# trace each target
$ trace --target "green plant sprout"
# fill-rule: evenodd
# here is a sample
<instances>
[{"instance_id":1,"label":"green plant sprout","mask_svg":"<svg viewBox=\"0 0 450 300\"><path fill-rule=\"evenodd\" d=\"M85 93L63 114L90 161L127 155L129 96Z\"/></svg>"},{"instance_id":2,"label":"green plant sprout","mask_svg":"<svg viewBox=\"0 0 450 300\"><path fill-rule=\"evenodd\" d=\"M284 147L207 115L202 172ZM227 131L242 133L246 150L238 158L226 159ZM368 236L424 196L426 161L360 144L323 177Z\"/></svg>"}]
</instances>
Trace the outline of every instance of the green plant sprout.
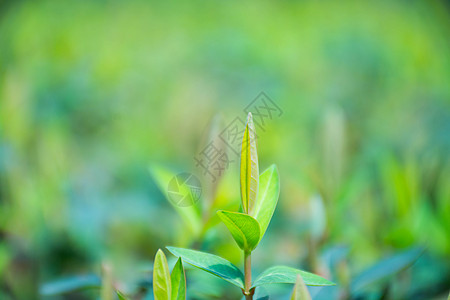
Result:
<instances>
[{"instance_id":1,"label":"green plant sprout","mask_svg":"<svg viewBox=\"0 0 450 300\"><path fill-rule=\"evenodd\" d=\"M173 268L172 272L170 274L167 260L162 250L159 249L155 257L153 273L153 293L156 300L186 300L186 284L185 273L182 262L181 258L178 259L177 262Z\"/></svg>"},{"instance_id":2,"label":"green plant sprout","mask_svg":"<svg viewBox=\"0 0 450 300\"><path fill-rule=\"evenodd\" d=\"M303 280L305 285L320 286L334 285L335 284L317 275L285 266L275 266L266 270L253 281L251 271L251 253L258 246L266 231L275 210L279 196L280 187L278 171L274 164L259 175L258 159L254 126L251 113L249 113L242 143L240 166L240 184L242 212L238 212L219 210L217 214L229 230L238 247L243 251L244 263L244 274L240 269L224 258L211 254L194 250L174 247L166 247L170 252L184 261L194 266L212 274L240 288L246 300L251 300L257 287L269 284L284 283L297 284L299 292L303 290L300 285ZM154 272L164 276L168 281L168 267L164 264L158 263L158 258L155 262ZM171 299L167 291L169 290L167 282L163 289L167 292L157 298L155 293L155 299ZM298 274L302 280L298 282Z\"/></svg>"}]
</instances>

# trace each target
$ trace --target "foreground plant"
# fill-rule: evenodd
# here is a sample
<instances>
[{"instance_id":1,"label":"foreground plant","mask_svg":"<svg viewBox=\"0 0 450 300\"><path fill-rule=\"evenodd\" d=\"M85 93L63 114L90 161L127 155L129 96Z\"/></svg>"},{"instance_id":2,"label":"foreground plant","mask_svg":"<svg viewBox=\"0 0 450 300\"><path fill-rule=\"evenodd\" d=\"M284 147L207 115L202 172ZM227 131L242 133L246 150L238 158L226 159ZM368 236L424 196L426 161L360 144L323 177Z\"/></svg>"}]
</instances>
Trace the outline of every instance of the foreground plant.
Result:
<instances>
[{"instance_id":1,"label":"foreground plant","mask_svg":"<svg viewBox=\"0 0 450 300\"><path fill-rule=\"evenodd\" d=\"M154 263L153 276L153 291L155 300L186 300L186 285L185 274L181 258L179 258L172 271L172 273L170 273L166 257L162 251L158 249L155 259Z\"/></svg>"},{"instance_id":2,"label":"foreground plant","mask_svg":"<svg viewBox=\"0 0 450 300\"><path fill-rule=\"evenodd\" d=\"M269 268L261 274L252 283L251 264L251 253L258 245L267 229L277 204L279 195L279 177L277 167L273 165L259 175L259 169L254 126L251 113L249 113L242 144L240 167L240 183L242 212L236 212L220 210L217 214L229 230L236 243L243 252L244 262L244 275L238 267L227 260L215 255L194 250L172 247L166 247L170 252L190 264L225 280L240 288L245 296L246 300L253 299L256 287L277 283L288 283L295 284L298 280L297 278L299 274L306 285L319 286L333 285L335 284L317 275L285 266L277 266Z\"/></svg>"}]
</instances>

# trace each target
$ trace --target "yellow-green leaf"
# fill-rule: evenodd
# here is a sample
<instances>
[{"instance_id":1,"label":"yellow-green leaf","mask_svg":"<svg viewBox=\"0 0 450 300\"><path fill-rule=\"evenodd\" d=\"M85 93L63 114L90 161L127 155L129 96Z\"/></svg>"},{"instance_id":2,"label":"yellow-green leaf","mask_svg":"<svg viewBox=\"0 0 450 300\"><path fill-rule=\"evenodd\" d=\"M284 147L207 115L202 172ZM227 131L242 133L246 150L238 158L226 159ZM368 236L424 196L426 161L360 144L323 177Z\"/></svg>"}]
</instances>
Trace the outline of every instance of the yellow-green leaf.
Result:
<instances>
[{"instance_id":1,"label":"yellow-green leaf","mask_svg":"<svg viewBox=\"0 0 450 300\"><path fill-rule=\"evenodd\" d=\"M257 221L252 217L246 214L226 211L217 211L218 215L227 227L238 245L241 249L247 252L251 252L257 246L260 239L260 226Z\"/></svg>"},{"instance_id":2,"label":"yellow-green leaf","mask_svg":"<svg viewBox=\"0 0 450 300\"><path fill-rule=\"evenodd\" d=\"M272 165L262 173L259 177L259 189L257 201L255 206L254 213L251 215L257 220L261 227L260 238L261 239L266 231L275 210L278 201L280 188L279 177L277 167L274 165Z\"/></svg>"},{"instance_id":3,"label":"yellow-green leaf","mask_svg":"<svg viewBox=\"0 0 450 300\"><path fill-rule=\"evenodd\" d=\"M171 276L171 300L185 300L186 298L186 285L185 272L183 267L182 260L183 259L179 258L172 271Z\"/></svg>"},{"instance_id":4,"label":"yellow-green leaf","mask_svg":"<svg viewBox=\"0 0 450 300\"><path fill-rule=\"evenodd\" d=\"M255 128L253 122L251 113L249 113L243 138L241 151L240 172L241 196L243 209L245 213L251 214L254 206L257 199L259 175L258 164L258 160L256 144Z\"/></svg>"},{"instance_id":5,"label":"yellow-green leaf","mask_svg":"<svg viewBox=\"0 0 450 300\"><path fill-rule=\"evenodd\" d=\"M153 291L155 300L171 300L171 281L169 269L166 257L160 248L157 252L154 263L153 276Z\"/></svg>"},{"instance_id":6,"label":"yellow-green leaf","mask_svg":"<svg viewBox=\"0 0 450 300\"><path fill-rule=\"evenodd\" d=\"M298 273L297 278L292 295L290 299L293 300L311 300L311 297L303 280L300 274L299 275Z\"/></svg>"}]
</instances>

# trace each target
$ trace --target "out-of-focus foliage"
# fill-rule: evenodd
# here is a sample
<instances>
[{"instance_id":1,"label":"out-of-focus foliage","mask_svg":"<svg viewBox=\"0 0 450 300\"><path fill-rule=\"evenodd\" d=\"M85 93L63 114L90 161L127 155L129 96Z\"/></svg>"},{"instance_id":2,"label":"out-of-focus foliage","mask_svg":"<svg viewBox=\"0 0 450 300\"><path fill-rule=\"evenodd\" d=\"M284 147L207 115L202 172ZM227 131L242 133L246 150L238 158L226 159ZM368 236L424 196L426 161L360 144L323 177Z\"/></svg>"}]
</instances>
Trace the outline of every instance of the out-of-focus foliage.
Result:
<instances>
[{"instance_id":1,"label":"out-of-focus foliage","mask_svg":"<svg viewBox=\"0 0 450 300\"><path fill-rule=\"evenodd\" d=\"M346 299L356 279L384 259L398 257L419 245L426 250L393 274L386 270L387 281L380 277L357 296L366 299L446 299L450 275L450 163L450 6L444 1L252 1L245 4L233 1L44 1L9 1L0 3L0 299L97 299L102 288L83 289L70 296L39 296L38 290L55 291L62 287L47 282L83 287L83 282L70 281L75 278L99 285L93 274L102 275L102 282L127 295L134 293L151 298L152 261L157 249L168 245L193 247L220 255L237 264L241 258L224 226L216 226L218 219L210 210L239 205L239 156L229 151L231 162L217 187L193 160L213 138L202 139L211 119L219 112L226 126L237 117L245 119L244 110L262 90L284 111L281 116L266 120L264 131L257 127L260 170L266 169L265 161L277 163L281 182L279 206L259 248L254 251L253 260L263 270L274 263L302 267L338 283L337 287L309 288L312 299ZM203 187L212 191L199 204L208 207L202 220L205 230L193 238L181 217L165 198L161 185L147 169L158 164L173 173L190 172L201 178ZM187 269L187 298L206 299L236 299L240 296L228 293L228 286L205 277L193 269ZM289 297L292 291L275 285L266 291L273 297ZM106 261L111 269L106 283L100 266Z\"/></svg>"}]
</instances>

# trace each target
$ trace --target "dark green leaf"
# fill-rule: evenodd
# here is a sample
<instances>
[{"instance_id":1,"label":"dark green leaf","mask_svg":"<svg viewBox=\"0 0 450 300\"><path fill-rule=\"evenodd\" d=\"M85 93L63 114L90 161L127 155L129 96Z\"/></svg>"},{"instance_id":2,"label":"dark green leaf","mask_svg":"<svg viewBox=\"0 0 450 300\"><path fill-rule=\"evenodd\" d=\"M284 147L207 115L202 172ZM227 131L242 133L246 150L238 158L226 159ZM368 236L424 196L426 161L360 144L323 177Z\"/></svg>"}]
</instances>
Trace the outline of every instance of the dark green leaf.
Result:
<instances>
[{"instance_id":1,"label":"dark green leaf","mask_svg":"<svg viewBox=\"0 0 450 300\"><path fill-rule=\"evenodd\" d=\"M198 251L187 249L172 247L166 247L171 253L178 257L180 257L186 262L192 265L210 273L223 279L239 287L240 288L244 288L244 277L241 271L234 265L225 259L215 255Z\"/></svg>"}]
</instances>

